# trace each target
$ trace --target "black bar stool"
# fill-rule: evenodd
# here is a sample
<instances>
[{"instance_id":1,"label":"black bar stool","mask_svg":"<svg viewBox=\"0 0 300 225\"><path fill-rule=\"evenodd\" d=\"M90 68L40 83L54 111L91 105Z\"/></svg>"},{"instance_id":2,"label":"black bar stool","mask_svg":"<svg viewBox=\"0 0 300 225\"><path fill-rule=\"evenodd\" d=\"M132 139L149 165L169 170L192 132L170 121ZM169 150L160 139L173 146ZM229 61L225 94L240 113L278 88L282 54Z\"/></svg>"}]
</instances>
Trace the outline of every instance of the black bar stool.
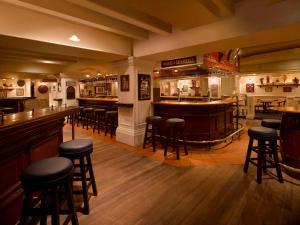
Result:
<instances>
[{"instance_id":1,"label":"black bar stool","mask_svg":"<svg viewBox=\"0 0 300 225\"><path fill-rule=\"evenodd\" d=\"M144 138L143 145L144 150L146 147L147 141L151 141L154 153L156 150L156 134L157 132L160 136L160 140L162 145L161 126L162 117L158 116L148 116L146 119L146 126ZM148 133L151 133L151 136L148 137ZM149 128L149 125L151 125L151 128Z\"/></svg>"},{"instance_id":2,"label":"black bar stool","mask_svg":"<svg viewBox=\"0 0 300 225\"><path fill-rule=\"evenodd\" d=\"M93 127L93 122L94 108L84 108L83 111L83 118L82 123L82 127L83 129L85 125L86 127L87 131L89 126Z\"/></svg>"},{"instance_id":3,"label":"black bar stool","mask_svg":"<svg viewBox=\"0 0 300 225\"><path fill-rule=\"evenodd\" d=\"M80 122L83 123L83 111L84 107L82 106L80 106L80 110L77 114L76 117L77 123L77 127L78 127Z\"/></svg>"},{"instance_id":4,"label":"black bar stool","mask_svg":"<svg viewBox=\"0 0 300 225\"><path fill-rule=\"evenodd\" d=\"M279 163L276 139L277 141L277 133L275 129L263 127L253 127L248 129L248 134L250 138L249 141L247 153L244 166L244 172L246 173L248 170L249 162L257 166L257 183L261 184L262 180L262 169L266 172L267 168L276 168L278 180L282 183L283 179ZM251 158L252 151L257 152L257 158ZM253 146L253 141L258 140L258 146ZM268 155L271 155L273 159L265 157Z\"/></svg>"},{"instance_id":5,"label":"black bar stool","mask_svg":"<svg viewBox=\"0 0 300 225\"><path fill-rule=\"evenodd\" d=\"M15 109L11 107L5 107L1 108L1 111L5 113L3 114L8 114L16 112L15 111Z\"/></svg>"},{"instance_id":6,"label":"black bar stool","mask_svg":"<svg viewBox=\"0 0 300 225\"><path fill-rule=\"evenodd\" d=\"M47 225L47 216L51 214L52 220L52 224L56 225L60 224L59 214L69 214L73 225L78 225L78 219L74 208L72 196L72 184L73 164L69 159L61 157L53 157L38 161L28 166L21 174L21 180L24 191L25 197L23 201L23 207L20 221L20 225L25 225L30 215L31 216L40 216L40 224ZM68 210L62 210L61 207L63 204L62 196L63 194L67 201ZM40 193L39 198L33 197L33 193ZM40 201L36 200L40 198Z\"/></svg>"},{"instance_id":7,"label":"black bar stool","mask_svg":"<svg viewBox=\"0 0 300 225\"><path fill-rule=\"evenodd\" d=\"M82 194L83 196L84 205L83 209L83 213L89 214L88 192L88 188L87 181L89 181L92 186L93 194L95 196L97 196L97 191L95 179L92 164L90 155L93 151L93 143L91 139L77 139L62 143L59 148L59 155L71 159L75 168L75 171L73 175L73 181L81 181L82 185L82 191L76 192L75 190L73 194ZM87 172L89 172L89 177L85 177ZM76 168L79 168L79 172L76 171ZM79 160L79 164L74 161Z\"/></svg>"},{"instance_id":8,"label":"black bar stool","mask_svg":"<svg viewBox=\"0 0 300 225\"><path fill-rule=\"evenodd\" d=\"M115 133L116 129L118 125L118 112L116 111L106 111L105 118L105 137L107 134L108 130L110 130L110 137L112 138Z\"/></svg>"},{"instance_id":9,"label":"black bar stool","mask_svg":"<svg viewBox=\"0 0 300 225\"><path fill-rule=\"evenodd\" d=\"M269 128L273 128L274 129L279 130L281 125L281 120L277 119L263 119L261 123L261 126Z\"/></svg>"},{"instance_id":10,"label":"black bar stool","mask_svg":"<svg viewBox=\"0 0 300 225\"><path fill-rule=\"evenodd\" d=\"M105 120L105 116L106 110L104 109L95 109L94 112L94 118L93 133L97 127L98 135L100 132L100 128L103 128L104 126Z\"/></svg>"},{"instance_id":11,"label":"black bar stool","mask_svg":"<svg viewBox=\"0 0 300 225\"><path fill-rule=\"evenodd\" d=\"M188 153L184 135L185 121L184 119L176 118L171 118L166 121L167 130L167 134L166 138L164 156L168 155L167 154L167 150L169 143L169 141L172 141L173 149L173 151L176 151L177 159L178 160L180 159L179 142L179 138L181 138L182 139L185 152L185 155L189 154Z\"/></svg>"}]
</instances>

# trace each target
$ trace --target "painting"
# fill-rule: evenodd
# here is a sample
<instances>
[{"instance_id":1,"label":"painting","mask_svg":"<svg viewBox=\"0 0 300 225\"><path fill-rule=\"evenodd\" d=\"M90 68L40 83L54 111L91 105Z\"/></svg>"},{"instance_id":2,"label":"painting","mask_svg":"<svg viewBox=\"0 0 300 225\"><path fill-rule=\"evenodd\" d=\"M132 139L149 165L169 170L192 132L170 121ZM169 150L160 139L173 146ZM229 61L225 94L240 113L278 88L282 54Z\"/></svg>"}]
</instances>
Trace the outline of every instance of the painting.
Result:
<instances>
[{"instance_id":1,"label":"painting","mask_svg":"<svg viewBox=\"0 0 300 225\"><path fill-rule=\"evenodd\" d=\"M105 87L103 86L95 86L95 94L104 94L105 92Z\"/></svg>"},{"instance_id":2,"label":"painting","mask_svg":"<svg viewBox=\"0 0 300 225\"><path fill-rule=\"evenodd\" d=\"M272 92L272 87L271 86L267 86L266 88L265 86L265 92Z\"/></svg>"},{"instance_id":3,"label":"painting","mask_svg":"<svg viewBox=\"0 0 300 225\"><path fill-rule=\"evenodd\" d=\"M24 96L24 89L20 88L17 88L16 91L16 96Z\"/></svg>"},{"instance_id":4,"label":"painting","mask_svg":"<svg viewBox=\"0 0 300 225\"><path fill-rule=\"evenodd\" d=\"M219 87L218 84L212 84L211 87L211 97L218 97L219 92L218 94Z\"/></svg>"},{"instance_id":5,"label":"painting","mask_svg":"<svg viewBox=\"0 0 300 225\"><path fill-rule=\"evenodd\" d=\"M76 81L74 81L68 80L70 81L66 81L66 86L76 86Z\"/></svg>"},{"instance_id":6,"label":"painting","mask_svg":"<svg viewBox=\"0 0 300 225\"><path fill-rule=\"evenodd\" d=\"M150 100L151 98L151 79L150 75L146 74L138 74L138 100Z\"/></svg>"},{"instance_id":7,"label":"painting","mask_svg":"<svg viewBox=\"0 0 300 225\"><path fill-rule=\"evenodd\" d=\"M66 90L66 95L68 100L73 99L75 99L75 96L76 92L74 87L72 86L68 86L68 88Z\"/></svg>"},{"instance_id":8,"label":"painting","mask_svg":"<svg viewBox=\"0 0 300 225\"><path fill-rule=\"evenodd\" d=\"M292 87L288 86L287 87L283 87L283 92L292 92Z\"/></svg>"},{"instance_id":9,"label":"painting","mask_svg":"<svg viewBox=\"0 0 300 225\"><path fill-rule=\"evenodd\" d=\"M254 91L254 83L247 83L246 86L246 92L249 93L253 93Z\"/></svg>"},{"instance_id":10,"label":"painting","mask_svg":"<svg viewBox=\"0 0 300 225\"><path fill-rule=\"evenodd\" d=\"M129 88L129 75L120 75L120 81L121 91L124 92L131 90Z\"/></svg>"}]
</instances>

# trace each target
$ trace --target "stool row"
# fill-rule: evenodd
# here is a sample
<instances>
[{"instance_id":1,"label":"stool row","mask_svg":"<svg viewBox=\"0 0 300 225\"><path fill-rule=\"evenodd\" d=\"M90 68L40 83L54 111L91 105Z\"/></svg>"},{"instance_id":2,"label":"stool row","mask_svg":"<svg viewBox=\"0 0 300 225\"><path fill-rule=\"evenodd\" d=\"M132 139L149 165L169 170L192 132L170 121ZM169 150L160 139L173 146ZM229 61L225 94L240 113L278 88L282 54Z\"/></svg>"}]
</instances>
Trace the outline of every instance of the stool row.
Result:
<instances>
[{"instance_id":1,"label":"stool row","mask_svg":"<svg viewBox=\"0 0 300 225\"><path fill-rule=\"evenodd\" d=\"M22 213L20 221L20 225L25 225L30 217L39 217L40 224L47 224L47 215L51 216L53 225L57 225L60 224L60 215L65 214L69 215L73 225L78 225L78 221L75 207L73 201L73 194L79 194L83 196L83 214L89 214L88 191L89 183L91 184L94 196L97 196L97 189L92 165L90 156L93 150L93 142L89 139L77 139L60 144L59 153L60 157L53 157L40 160L28 166L22 173L21 178L22 186L24 190L24 196ZM78 191L73 191L73 181L81 181L82 190ZM66 201L66 207L62 207ZM85 177L88 172L89 177ZM79 160L79 164L75 162Z\"/></svg>"},{"instance_id":2,"label":"stool row","mask_svg":"<svg viewBox=\"0 0 300 225\"><path fill-rule=\"evenodd\" d=\"M155 136L159 136L160 142L162 146L163 149L164 147L164 156L168 155L167 154L168 149L169 145L172 145L174 153L175 151L176 153L176 157L178 161L180 158L180 154L179 145L182 141L186 156L188 153L187 147L184 134L185 123L185 119L175 118L171 118L166 121L167 132L166 134L165 141L163 138L161 132L161 126L162 118L159 116L150 116L146 118L146 126L143 144L143 149L144 147L145 149L147 142L151 142L153 149L154 153L156 150L156 141L157 137ZM150 136L147 135L150 133Z\"/></svg>"},{"instance_id":3,"label":"stool row","mask_svg":"<svg viewBox=\"0 0 300 225\"><path fill-rule=\"evenodd\" d=\"M92 128L94 133L96 129L99 135L101 129L103 129L105 133L105 137L109 131L111 139L115 134L118 123L118 112L116 111L109 111L105 109L101 109L89 108L80 107L80 109L79 113L75 116L75 120L77 120L73 122L76 123L78 127L80 122L82 124L82 128L86 128L87 129ZM72 123L72 119L71 115L67 117L67 122L68 122Z\"/></svg>"}]
</instances>

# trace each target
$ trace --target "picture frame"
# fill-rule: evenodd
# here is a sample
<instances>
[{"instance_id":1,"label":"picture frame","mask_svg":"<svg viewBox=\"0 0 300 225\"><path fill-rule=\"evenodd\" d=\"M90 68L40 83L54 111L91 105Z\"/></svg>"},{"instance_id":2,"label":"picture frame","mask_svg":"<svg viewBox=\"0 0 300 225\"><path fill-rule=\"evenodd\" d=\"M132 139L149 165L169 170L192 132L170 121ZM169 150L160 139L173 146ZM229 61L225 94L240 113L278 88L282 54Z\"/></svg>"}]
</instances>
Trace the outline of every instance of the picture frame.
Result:
<instances>
[{"instance_id":1,"label":"picture frame","mask_svg":"<svg viewBox=\"0 0 300 225\"><path fill-rule=\"evenodd\" d=\"M76 86L76 81L66 81L66 85L67 87L70 86Z\"/></svg>"},{"instance_id":2,"label":"picture frame","mask_svg":"<svg viewBox=\"0 0 300 225\"><path fill-rule=\"evenodd\" d=\"M247 83L246 86L246 92L249 93L253 93L254 91L254 83Z\"/></svg>"},{"instance_id":3,"label":"picture frame","mask_svg":"<svg viewBox=\"0 0 300 225\"><path fill-rule=\"evenodd\" d=\"M103 86L95 86L95 94L104 94L105 92L105 87Z\"/></svg>"},{"instance_id":4,"label":"picture frame","mask_svg":"<svg viewBox=\"0 0 300 225\"><path fill-rule=\"evenodd\" d=\"M266 88L265 86L265 92L272 92L272 87L271 86L267 86Z\"/></svg>"},{"instance_id":5,"label":"picture frame","mask_svg":"<svg viewBox=\"0 0 300 225\"><path fill-rule=\"evenodd\" d=\"M151 98L151 76L148 74L138 74L138 100L150 100Z\"/></svg>"},{"instance_id":6,"label":"picture frame","mask_svg":"<svg viewBox=\"0 0 300 225\"><path fill-rule=\"evenodd\" d=\"M120 75L120 84L121 90L122 92L126 92L130 91L130 88L129 75Z\"/></svg>"},{"instance_id":7,"label":"picture frame","mask_svg":"<svg viewBox=\"0 0 300 225\"><path fill-rule=\"evenodd\" d=\"M283 87L283 92L292 92L292 87L290 86L286 86L288 87Z\"/></svg>"},{"instance_id":8,"label":"picture frame","mask_svg":"<svg viewBox=\"0 0 300 225\"><path fill-rule=\"evenodd\" d=\"M20 88L17 88L16 91L16 96L24 96L24 89Z\"/></svg>"}]
</instances>

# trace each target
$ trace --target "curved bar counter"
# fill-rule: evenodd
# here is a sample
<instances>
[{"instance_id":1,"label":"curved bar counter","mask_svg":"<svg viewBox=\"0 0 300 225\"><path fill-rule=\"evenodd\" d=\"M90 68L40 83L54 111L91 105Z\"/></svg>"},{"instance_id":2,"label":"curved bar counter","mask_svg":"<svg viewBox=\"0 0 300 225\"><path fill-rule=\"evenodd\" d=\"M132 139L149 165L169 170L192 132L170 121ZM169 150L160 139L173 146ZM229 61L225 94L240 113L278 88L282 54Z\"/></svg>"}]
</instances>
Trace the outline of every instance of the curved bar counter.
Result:
<instances>
[{"instance_id":1,"label":"curved bar counter","mask_svg":"<svg viewBox=\"0 0 300 225\"><path fill-rule=\"evenodd\" d=\"M88 98L78 98L78 100L79 106L95 108L103 108L107 110L117 110L117 107L115 103L119 102L117 98L90 98L86 97Z\"/></svg>"},{"instance_id":2,"label":"curved bar counter","mask_svg":"<svg viewBox=\"0 0 300 225\"><path fill-rule=\"evenodd\" d=\"M196 144L207 143L212 143L220 141L225 138L233 134L237 129L237 125L235 128L233 121L233 112L236 108L235 101L229 100L222 101L221 99L217 101L205 102L183 102L167 101L153 102L154 114L156 116L161 116L163 119L162 130L163 136L166 132L165 125L165 121L169 118L180 118L184 119L186 123L185 128L185 137L187 142Z\"/></svg>"}]
</instances>

